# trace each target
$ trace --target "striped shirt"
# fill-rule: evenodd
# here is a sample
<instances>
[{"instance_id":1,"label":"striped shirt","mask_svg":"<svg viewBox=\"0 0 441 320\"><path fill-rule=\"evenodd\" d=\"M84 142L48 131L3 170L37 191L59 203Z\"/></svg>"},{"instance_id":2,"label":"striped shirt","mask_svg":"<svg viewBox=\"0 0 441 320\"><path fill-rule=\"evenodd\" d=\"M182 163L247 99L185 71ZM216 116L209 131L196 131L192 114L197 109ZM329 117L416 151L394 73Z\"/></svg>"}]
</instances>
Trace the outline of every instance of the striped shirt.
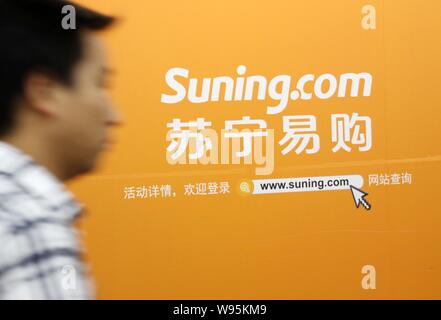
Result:
<instances>
[{"instance_id":1,"label":"striped shirt","mask_svg":"<svg viewBox=\"0 0 441 320\"><path fill-rule=\"evenodd\" d=\"M11 299L25 300L32 299L42 300L51 299L94 299L93 285L88 275L88 271L82 260L83 249L80 244L78 231L73 227L73 223L81 214L83 207L56 177L45 168L39 165L29 156L10 144L0 141L0 300Z\"/></svg>"}]
</instances>

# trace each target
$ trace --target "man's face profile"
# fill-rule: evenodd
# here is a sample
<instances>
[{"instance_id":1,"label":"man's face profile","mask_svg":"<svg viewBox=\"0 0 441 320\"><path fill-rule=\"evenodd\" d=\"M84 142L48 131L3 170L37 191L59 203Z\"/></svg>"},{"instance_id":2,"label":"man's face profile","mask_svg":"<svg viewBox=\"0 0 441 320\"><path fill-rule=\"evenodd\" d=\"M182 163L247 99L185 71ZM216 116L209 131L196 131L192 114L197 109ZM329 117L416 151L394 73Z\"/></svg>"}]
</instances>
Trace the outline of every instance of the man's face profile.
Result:
<instances>
[{"instance_id":1,"label":"man's face profile","mask_svg":"<svg viewBox=\"0 0 441 320\"><path fill-rule=\"evenodd\" d=\"M93 169L98 155L111 141L109 127L120 123L120 116L113 107L107 91L110 69L108 65L104 46L98 36L91 32L84 32L82 36L83 54L81 59L75 66L72 72L72 83L68 85L56 85L53 89L54 101L56 106L53 111L54 131L59 132L53 135L54 142L64 154L62 158L71 163L77 173L84 173Z\"/></svg>"},{"instance_id":2,"label":"man's face profile","mask_svg":"<svg viewBox=\"0 0 441 320\"><path fill-rule=\"evenodd\" d=\"M0 137L5 141L16 146L32 156L37 162L47 167L61 180L66 180L95 169L98 155L110 141L109 127L120 123L120 116L113 107L107 93L109 70L105 49L98 32L112 25L115 19L76 5L76 30L64 30L61 24L63 6L71 3L67 1L38 0L1 0L0 5L0 31L3 43L0 53L0 84Z\"/></svg>"}]
</instances>

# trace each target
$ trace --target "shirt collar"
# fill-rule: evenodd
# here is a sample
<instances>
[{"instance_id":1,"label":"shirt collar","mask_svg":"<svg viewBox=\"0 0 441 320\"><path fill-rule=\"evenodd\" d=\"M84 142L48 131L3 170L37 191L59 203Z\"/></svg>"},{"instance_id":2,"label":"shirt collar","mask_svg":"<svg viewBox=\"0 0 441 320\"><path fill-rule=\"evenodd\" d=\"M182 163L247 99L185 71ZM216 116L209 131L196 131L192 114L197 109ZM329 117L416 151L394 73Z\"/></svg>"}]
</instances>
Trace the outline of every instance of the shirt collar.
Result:
<instances>
[{"instance_id":1,"label":"shirt collar","mask_svg":"<svg viewBox=\"0 0 441 320\"><path fill-rule=\"evenodd\" d=\"M59 219L73 220L79 216L85 207L76 200L74 196L54 174L44 167L36 163L33 158L14 146L6 142L0 141L0 173L9 177L22 187L29 194L49 208L51 213L55 214Z\"/></svg>"}]
</instances>

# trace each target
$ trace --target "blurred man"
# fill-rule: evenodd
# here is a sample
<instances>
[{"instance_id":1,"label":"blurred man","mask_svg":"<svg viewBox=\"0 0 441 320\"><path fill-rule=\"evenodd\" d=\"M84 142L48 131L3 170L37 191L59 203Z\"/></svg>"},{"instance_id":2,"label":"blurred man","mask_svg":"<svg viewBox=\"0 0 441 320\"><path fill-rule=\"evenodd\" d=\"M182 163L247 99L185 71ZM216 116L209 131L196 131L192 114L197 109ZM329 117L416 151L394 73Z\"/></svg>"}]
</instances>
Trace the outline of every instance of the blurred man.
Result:
<instances>
[{"instance_id":1,"label":"blurred man","mask_svg":"<svg viewBox=\"0 0 441 320\"><path fill-rule=\"evenodd\" d=\"M109 128L120 123L120 115L113 109L106 91L108 68L103 46L95 32L109 27L113 22L112 18L75 5L75 29L65 30L62 26L64 7L72 3L60 0L0 0L0 272L0 299L94 299L94 290L86 269L81 261L82 251L78 242L78 236L72 225L82 210L82 206L64 186L63 182L93 170L98 156L109 142Z\"/></svg>"}]
</instances>

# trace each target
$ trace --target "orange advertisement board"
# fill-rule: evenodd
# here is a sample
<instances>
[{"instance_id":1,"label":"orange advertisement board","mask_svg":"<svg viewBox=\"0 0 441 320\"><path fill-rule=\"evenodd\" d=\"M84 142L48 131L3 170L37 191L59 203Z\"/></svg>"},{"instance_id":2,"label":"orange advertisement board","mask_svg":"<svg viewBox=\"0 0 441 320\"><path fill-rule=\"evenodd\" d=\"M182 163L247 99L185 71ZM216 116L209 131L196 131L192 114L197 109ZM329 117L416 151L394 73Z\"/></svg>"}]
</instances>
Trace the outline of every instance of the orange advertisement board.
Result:
<instances>
[{"instance_id":1,"label":"orange advertisement board","mask_svg":"<svg viewBox=\"0 0 441 320\"><path fill-rule=\"evenodd\" d=\"M342 299L441 298L441 211L439 201L441 146L439 78L441 66L439 1L346 0L272 1L154 1L88 0L81 3L120 17L120 24L104 35L115 72L112 95L126 122L115 134L117 145L101 159L99 170L70 184L71 189L87 207L81 228L100 299ZM241 139L234 150L233 137Z\"/></svg>"}]
</instances>

